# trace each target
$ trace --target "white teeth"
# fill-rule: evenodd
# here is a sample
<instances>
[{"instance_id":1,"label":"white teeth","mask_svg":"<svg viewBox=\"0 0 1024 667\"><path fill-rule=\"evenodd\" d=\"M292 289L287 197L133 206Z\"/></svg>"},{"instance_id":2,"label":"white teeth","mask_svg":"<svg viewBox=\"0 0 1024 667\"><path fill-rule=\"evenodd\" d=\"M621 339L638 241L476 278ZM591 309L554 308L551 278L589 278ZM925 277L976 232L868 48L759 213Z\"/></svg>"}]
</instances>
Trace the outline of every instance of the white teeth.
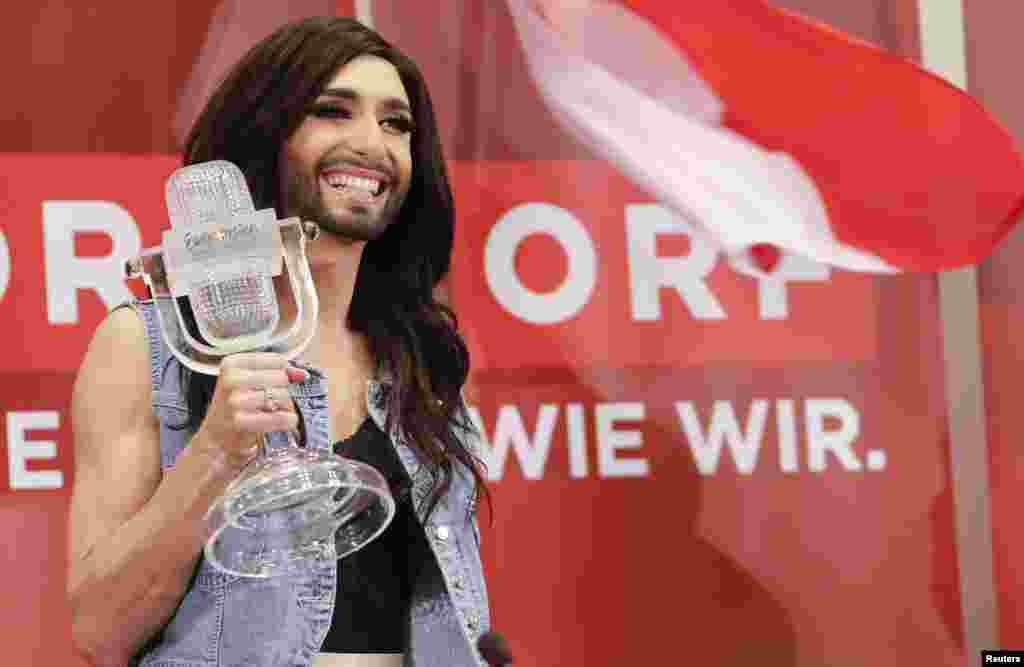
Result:
<instances>
[{"instance_id":1,"label":"white teeth","mask_svg":"<svg viewBox=\"0 0 1024 667\"><path fill-rule=\"evenodd\" d=\"M335 172L327 175L325 179L330 186L337 188L344 187L362 190L370 193L375 194L381 189L382 182L373 178L360 177Z\"/></svg>"}]
</instances>

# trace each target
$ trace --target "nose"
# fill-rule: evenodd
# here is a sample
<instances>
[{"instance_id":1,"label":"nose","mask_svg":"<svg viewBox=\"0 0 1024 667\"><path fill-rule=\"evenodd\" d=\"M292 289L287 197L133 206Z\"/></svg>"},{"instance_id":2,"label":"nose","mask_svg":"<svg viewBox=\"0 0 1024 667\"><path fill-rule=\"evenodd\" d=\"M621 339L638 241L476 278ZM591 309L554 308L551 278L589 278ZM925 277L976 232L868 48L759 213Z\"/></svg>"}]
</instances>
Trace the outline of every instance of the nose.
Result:
<instances>
[{"instance_id":1,"label":"nose","mask_svg":"<svg viewBox=\"0 0 1024 667\"><path fill-rule=\"evenodd\" d=\"M370 114L362 114L347 125L346 140L351 150L367 157L382 157L386 153L383 130L375 117Z\"/></svg>"}]
</instances>

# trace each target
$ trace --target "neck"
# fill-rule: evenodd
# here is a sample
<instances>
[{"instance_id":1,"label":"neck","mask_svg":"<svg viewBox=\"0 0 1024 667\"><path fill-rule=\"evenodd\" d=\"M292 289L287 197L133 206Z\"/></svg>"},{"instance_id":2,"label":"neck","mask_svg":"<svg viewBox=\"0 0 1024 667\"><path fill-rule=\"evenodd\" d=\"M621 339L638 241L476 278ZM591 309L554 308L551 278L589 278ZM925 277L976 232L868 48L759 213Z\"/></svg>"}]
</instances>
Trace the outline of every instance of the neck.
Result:
<instances>
[{"instance_id":1,"label":"neck","mask_svg":"<svg viewBox=\"0 0 1024 667\"><path fill-rule=\"evenodd\" d=\"M312 361L322 361L339 353L346 356L364 348L363 342L347 327L347 319L353 296L359 264L365 247L365 242L348 242L337 239L328 234L324 234L309 246L309 257L311 273L319 301L319 311L316 334L310 346Z\"/></svg>"}]
</instances>

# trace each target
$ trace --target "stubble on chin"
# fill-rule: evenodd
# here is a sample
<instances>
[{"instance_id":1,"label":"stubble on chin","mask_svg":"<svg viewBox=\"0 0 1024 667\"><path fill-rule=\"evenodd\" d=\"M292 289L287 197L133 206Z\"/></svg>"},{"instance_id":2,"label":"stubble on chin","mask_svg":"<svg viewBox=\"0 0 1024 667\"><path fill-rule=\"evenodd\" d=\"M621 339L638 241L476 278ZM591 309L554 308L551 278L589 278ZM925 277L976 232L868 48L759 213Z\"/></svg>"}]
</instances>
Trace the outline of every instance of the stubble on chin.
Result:
<instances>
[{"instance_id":1,"label":"stubble on chin","mask_svg":"<svg viewBox=\"0 0 1024 667\"><path fill-rule=\"evenodd\" d=\"M396 218L401 202L390 199L380 212L372 213L367 209L355 210L349 215L343 217L330 210L326 205L317 183L300 174L293 173L288 175L285 183L283 213L285 217L298 217L303 220L317 223L322 231L337 237L352 241L371 241L381 236L390 223Z\"/></svg>"}]
</instances>

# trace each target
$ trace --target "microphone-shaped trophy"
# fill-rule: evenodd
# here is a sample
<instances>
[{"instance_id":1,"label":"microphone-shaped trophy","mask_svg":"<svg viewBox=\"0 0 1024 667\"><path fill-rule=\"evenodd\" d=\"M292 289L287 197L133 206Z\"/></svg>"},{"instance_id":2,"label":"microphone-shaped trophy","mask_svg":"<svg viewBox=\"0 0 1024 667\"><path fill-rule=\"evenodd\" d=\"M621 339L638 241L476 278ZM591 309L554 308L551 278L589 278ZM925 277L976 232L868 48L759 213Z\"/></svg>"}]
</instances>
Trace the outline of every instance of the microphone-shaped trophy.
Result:
<instances>
[{"instance_id":1,"label":"microphone-shaped trophy","mask_svg":"<svg viewBox=\"0 0 1024 667\"><path fill-rule=\"evenodd\" d=\"M315 329L318 303L305 252L306 242L317 239L318 226L295 218L278 221L272 208L256 211L242 171L229 161L212 161L184 167L171 175L166 183L167 207L172 223L158 248L147 249L126 264L128 278L143 278L154 300L162 333L173 354L190 370L215 376L225 355L246 351L273 351L294 360L310 342ZM266 434L260 455L231 483L206 516L211 532L203 553L217 569L239 576L265 577L292 572L317 560L336 560L359 549L381 533L394 516L395 504L382 475L370 466L335 455L328 449L298 447L290 433Z\"/></svg>"}]
</instances>

